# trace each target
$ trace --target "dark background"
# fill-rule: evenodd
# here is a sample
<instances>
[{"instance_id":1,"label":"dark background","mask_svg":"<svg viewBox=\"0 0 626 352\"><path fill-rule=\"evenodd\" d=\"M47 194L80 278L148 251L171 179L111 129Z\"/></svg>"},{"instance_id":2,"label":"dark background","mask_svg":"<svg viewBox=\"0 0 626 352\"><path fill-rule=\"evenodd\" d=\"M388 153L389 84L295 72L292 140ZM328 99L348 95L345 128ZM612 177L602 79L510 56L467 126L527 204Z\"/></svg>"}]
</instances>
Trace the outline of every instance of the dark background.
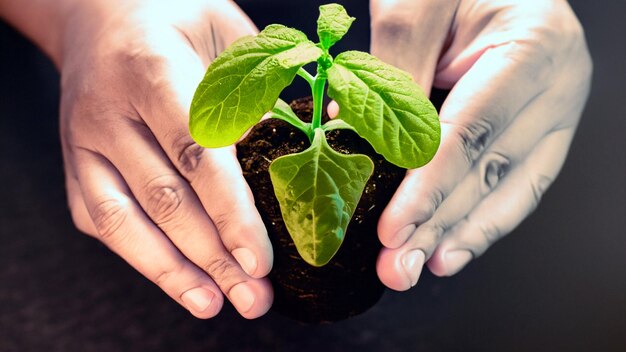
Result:
<instances>
[{"instance_id":1,"label":"dark background","mask_svg":"<svg viewBox=\"0 0 626 352\"><path fill-rule=\"evenodd\" d=\"M196 320L98 242L80 234L71 223L65 199L58 131L58 76L49 62L29 43L5 24L0 24L0 351L123 351L127 350L244 351L477 351L626 351L626 148L625 65L626 1L570 1L585 27L595 66L592 94L564 169L536 212L516 230L455 277L440 279L425 272L418 286L407 293L387 292L379 304L365 314L333 325L307 327L271 313L255 321L244 321L229 306L213 321ZM242 5L261 27L273 21L299 27L313 35L317 1L304 1L278 6L278 1L248 1ZM367 1L344 1L350 13L358 18L349 36L351 48L368 50Z\"/></svg>"}]
</instances>

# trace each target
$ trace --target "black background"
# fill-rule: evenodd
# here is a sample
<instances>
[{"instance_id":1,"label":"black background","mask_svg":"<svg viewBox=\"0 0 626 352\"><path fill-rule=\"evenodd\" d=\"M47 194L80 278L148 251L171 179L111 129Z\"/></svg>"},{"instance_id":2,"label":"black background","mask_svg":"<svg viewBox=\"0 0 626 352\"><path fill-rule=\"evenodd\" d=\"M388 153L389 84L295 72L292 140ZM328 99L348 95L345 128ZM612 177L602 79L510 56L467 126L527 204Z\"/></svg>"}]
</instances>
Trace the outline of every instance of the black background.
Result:
<instances>
[{"instance_id":1,"label":"black background","mask_svg":"<svg viewBox=\"0 0 626 352\"><path fill-rule=\"evenodd\" d=\"M365 314L333 325L307 327L271 313L252 322L242 319L228 306L217 318L207 321L196 320L98 242L80 234L73 226L66 205L58 132L58 76L49 62L29 43L5 24L0 24L0 351L123 351L127 350L174 351L316 351L626 351L626 96L624 92L626 51L624 38L626 1L570 1L586 29L595 67L592 93L564 169L536 212L517 229L455 277L440 279L425 272L417 287L406 293L387 292L379 304ZM277 1L245 1L242 5L260 28L273 21L302 28L312 36L318 1L301 1L279 6ZM367 1L343 1L350 13L358 18L344 45L352 49L368 50Z\"/></svg>"}]
</instances>

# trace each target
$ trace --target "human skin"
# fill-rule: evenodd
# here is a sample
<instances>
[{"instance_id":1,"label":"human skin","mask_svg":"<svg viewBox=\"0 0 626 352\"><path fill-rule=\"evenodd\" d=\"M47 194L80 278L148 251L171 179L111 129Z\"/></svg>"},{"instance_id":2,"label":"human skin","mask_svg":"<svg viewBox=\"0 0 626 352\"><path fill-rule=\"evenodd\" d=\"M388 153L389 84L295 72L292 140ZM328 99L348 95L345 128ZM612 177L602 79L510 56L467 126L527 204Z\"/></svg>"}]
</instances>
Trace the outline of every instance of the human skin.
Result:
<instances>
[{"instance_id":1,"label":"human skin","mask_svg":"<svg viewBox=\"0 0 626 352\"><path fill-rule=\"evenodd\" d=\"M60 121L68 200L74 222L80 230L97 238L198 318L209 318L219 313L225 295L243 317L254 318L263 315L269 308L273 299L271 286L265 277L272 266L272 250L262 221L255 207L251 193L241 174L234 147L207 150L194 143L188 133L188 109L196 87L211 60L237 38L258 32L253 24L233 2L223 0L203 1L189 0L173 2L135 0L131 1L91 0L0 0L0 15L41 47L59 69L61 76L61 96Z\"/></svg>"},{"instance_id":2,"label":"human skin","mask_svg":"<svg viewBox=\"0 0 626 352\"><path fill-rule=\"evenodd\" d=\"M245 318L255 318L265 313L272 303L272 290L264 276L271 270L272 248L234 154L234 147L211 150L201 149L190 139L187 126L187 113L195 88L213 58L239 36L256 33L254 26L232 2L189 0L177 2L102 0L0 0L0 16L38 44L61 71L61 133L69 202L73 219L80 230L99 239L198 318L210 318L220 311L225 295ZM580 25L565 0L507 1L372 0L372 53L409 72L427 92L433 86L452 90L441 111L442 144L433 161L420 169L410 170L379 222L378 233L385 247L378 258L378 274L383 283L394 290L406 290L416 284L425 262L433 273L444 277L455 273L520 223L532 210L561 168L590 87L591 63ZM337 114L337 106L330 106L330 114Z\"/></svg>"},{"instance_id":3,"label":"human skin","mask_svg":"<svg viewBox=\"0 0 626 352\"><path fill-rule=\"evenodd\" d=\"M371 0L370 5L372 20L371 52L386 61L408 71L427 92L431 86L451 90L441 109L442 138L440 148L433 160L422 168L410 170L379 221L378 232L384 247L378 259L377 268L381 281L390 288L402 291L415 285L425 263L436 276L448 276L457 273L472 259L481 255L490 245L510 232L536 208L542 196L561 169L580 118L590 87L592 65L581 25L565 0L518 1L514 0Z\"/></svg>"}]
</instances>

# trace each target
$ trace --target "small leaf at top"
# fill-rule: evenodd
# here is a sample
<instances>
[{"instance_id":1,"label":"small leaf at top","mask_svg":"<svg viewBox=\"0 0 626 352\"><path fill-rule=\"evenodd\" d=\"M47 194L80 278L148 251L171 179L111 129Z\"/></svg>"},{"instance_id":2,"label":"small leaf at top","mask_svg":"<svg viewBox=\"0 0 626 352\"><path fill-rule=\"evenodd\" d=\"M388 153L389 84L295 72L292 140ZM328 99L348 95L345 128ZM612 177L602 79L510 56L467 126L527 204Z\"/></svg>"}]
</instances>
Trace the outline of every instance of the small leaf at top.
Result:
<instances>
[{"instance_id":1,"label":"small leaf at top","mask_svg":"<svg viewBox=\"0 0 626 352\"><path fill-rule=\"evenodd\" d=\"M343 6L336 4L327 4L319 7L320 13L317 23L317 30L321 45L327 50L343 37L346 34L355 18L348 15Z\"/></svg>"},{"instance_id":2,"label":"small leaf at top","mask_svg":"<svg viewBox=\"0 0 626 352\"><path fill-rule=\"evenodd\" d=\"M373 171L373 162L365 155L347 155L336 152L327 143L324 133L321 129L316 129L312 145L305 151L280 157L273 161L269 169L272 182L285 224L300 254L305 261L314 266L324 266L335 254L343 241L348 224L357 206L366 183Z\"/></svg>"},{"instance_id":3,"label":"small leaf at top","mask_svg":"<svg viewBox=\"0 0 626 352\"><path fill-rule=\"evenodd\" d=\"M377 152L390 162L403 168L417 168L430 161L438 148L440 141L440 125L436 109L418 85L414 82L409 74L383 62L375 57L366 53L357 51L348 51L338 55L328 71L328 80L329 84L328 95L337 101L340 107L338 118L345 120L358 134L369 142Z\"/></svg>"},{"instance_id":4,"label":"small leaf at top","mask_svg":"<svg viewBox=\"0 0 626 352\"><path fill-rule=\"evenodd\" d=\"M193 98L190 111L190 132L196 143L206 147L222 147L235 143L248 129L259 121L264 114L274 107L281 91L290 84L301 66L314 61L322 55L322 51L300 31L280 25L270 25L257 35L240 38L217 57L215 61L210 65Z\"/></svg>"}]
</instances>

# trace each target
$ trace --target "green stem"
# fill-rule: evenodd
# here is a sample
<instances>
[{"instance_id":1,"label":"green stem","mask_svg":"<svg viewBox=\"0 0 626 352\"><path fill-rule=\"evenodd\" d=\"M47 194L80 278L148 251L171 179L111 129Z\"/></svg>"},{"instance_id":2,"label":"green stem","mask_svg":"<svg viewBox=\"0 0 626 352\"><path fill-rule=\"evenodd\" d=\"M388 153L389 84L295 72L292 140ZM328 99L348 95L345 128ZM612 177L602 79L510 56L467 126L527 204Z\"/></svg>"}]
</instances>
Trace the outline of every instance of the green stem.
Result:
<instances>
[{"instance_id":1,"label":"green stem","mask_svg":"<svg viewBox=\"0 0 626 352\"><path fill-rule=\"evenodd\" d=\"M314 80L315 82L315 77L314 77L307 71L304 68L300 67L297 72L298 75L306 80L313 90Z\"/></svg>"},{"instance_id":2,"label":"green stem","mask_svg":"<svg viewBox=\"0 0 626 352\"><path fill-rule=\"evenodd\" d=\"M324 93L327 76L326 72L323 70L319 70L317 75L315 77L314 82L312 88L314 108L313 110L312 125L311 127L313 131L317 128L321 128L321 118L322 114Z\"/></svg>"}]
</instances>

